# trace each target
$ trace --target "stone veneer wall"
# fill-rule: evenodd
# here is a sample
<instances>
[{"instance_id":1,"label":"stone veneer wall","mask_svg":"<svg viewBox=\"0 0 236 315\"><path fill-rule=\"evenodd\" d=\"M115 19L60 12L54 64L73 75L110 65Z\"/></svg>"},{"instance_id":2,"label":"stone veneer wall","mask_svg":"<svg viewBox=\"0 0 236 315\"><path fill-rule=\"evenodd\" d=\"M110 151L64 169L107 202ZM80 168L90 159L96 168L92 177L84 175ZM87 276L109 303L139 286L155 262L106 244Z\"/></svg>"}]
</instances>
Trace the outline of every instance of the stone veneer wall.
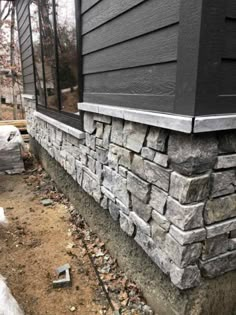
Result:
<instances>
[{"instance_id":1,"label":"stone veneer wall","mask_svg":"<svg viewBox=\"0 0 236 315\"><path fill-rule=\"evenodd\" d=\"M204 277L211 278L221 275L228 271L236 269L236 195L235 191L236 175L236 131L220 133L213 133L190 135L170 131L106 116L84 112L84 139L78 139L35 116L35 105L33 101L28 99L25 103L29 132L41 145L82 187L89 194L105 209L127 234L136 241L165 274L169 275L172 283L182 290L198 286Z\"/></svg>"}]
</instances>

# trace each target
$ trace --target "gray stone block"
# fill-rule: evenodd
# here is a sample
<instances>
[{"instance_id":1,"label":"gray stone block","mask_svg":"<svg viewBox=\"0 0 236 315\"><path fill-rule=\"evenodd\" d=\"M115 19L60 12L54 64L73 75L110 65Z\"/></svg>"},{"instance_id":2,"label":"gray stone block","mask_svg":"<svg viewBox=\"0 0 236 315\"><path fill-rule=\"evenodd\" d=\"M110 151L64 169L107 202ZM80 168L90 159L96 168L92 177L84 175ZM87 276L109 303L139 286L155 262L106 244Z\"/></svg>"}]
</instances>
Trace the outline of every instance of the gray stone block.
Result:
<instances>
[{"instance_id":1,"label":"gray stone block","mask_svg":"<svg viewBox=\"0 0 236 315\"><path fill-rule=\"evenodd\" d=\"M136 234L134 239L142 248L148 255L152 255L151 254L156 247L154 242L151 237L144 233L139 229L137 229Z\"/></svg>"},{"instance_id":2,"label":"gray stone block","mask_svg":"<svg viewBox=\"0 0 236 315\"><path fill-rule=\"evenodd\" d=\"M85 173L84 171L83 176L82 188L90 195L100 204L101 196L102 198L101 194L100 183L97 181L86 172Z\"/></svg>"},{"instance_id":3,"label":"gray stone block","mask_svg":"<svg viewBox=\"0 0 236 315\"><path fill-rule=\"evenodd\" d=\"M210 178L209 174L204 175L195 177L187 177L175 172L174 171L171 175L170 191L170 195L179 201L180 203L185 204L196 202L199 202L204 200L208 197L210 188Z\"/></svg>"},{"instance_id":4,"label":"gray stone block","mask_svg":"<svg viewBox=\"0 0 236 315\"><path fill-rule=\"evenodd\" d=\"M218 152L218 143L216 137L212 135L208 134L194 134L190 135L182 133L173 132L170 137L168 147L168 153L171 165L173 169L180 173L184 175L188 175L199 174L206 172L212 169L215 164Z\"/></svg>"},{"instance_id":5,"label":"gray stone block","mask_svg":"<svg viewBox=\"0 0 236 315\"><path fill-rule=\"evenodd\" d=\"M147 223L136 214L135 212L131 211L129 216L132 221L141 232L148 235L149 236L151 236L151 228L149 224Z\"/></svg>"},{"instance_id":6,"label":"gray stone block","mask_svg":"<svg viewBox=\"0 0 236 315\"><path fill-rule=\"evenodd\" d=\"M142 157L151 161L153 161L156 153L153 149L147 147L143 147L141 151L141 155Z\"/></svg>"},{"instance_id":7,"label":"gray stone block","mask_svg":"<svg viewBox=\"0 0 236 315\"><path fill-rule=\"evenodd\" d=\"M203 244L203 248L201 260L207 260L220 255L228 251L229 243L229 241L228 234L224 234L211 238L207 239Z\"/></svg>"},{"instance_id":8,"label":"gray stone block","mask_svg":"<svg viewBox=\"0 0 236 315\"><path fill-rule=\"evenodd\" d=\"M149 255L152 260L165 274L169 274L170 270L172 264L170 259L167 254L163 251L164 250L158 247L155 247L149 254Z\"/></svg>"},{"instance_id":9,"label":"gray stone block","mask_svg":"<svg viewBox=\"0 0 236 315\"><path fill-rule=\"evenodd\" d=\"M133 195L131 196L132 206L133 211L137 213L139 217L143 219L144 221L148 222L151 217L152 209L153 208L149 205L144 203Z\"/></svg>"},{"instance_id":10,"label":"gray stone block","mask_svg":"<svg viewBox=\"0 0 236 315\"><path fill-rule=\"evenodd\" d=\"M107 197L105 195L102 199L100 204L103 209L108 210L109 208L109 202L108 204L109 201Z\"/></svg>"},{"instance_id":11,"label":"gray stone block","mask_svg":"<svg viewBox=\"0 0 236 315\"><path fill-rule=\"evenodd\" d=\"M133 235L135 231L135 228L133 223L128 216L121 212L120 213L120 226L122 230L130 236L134 236Z\"/></svg>"},{"instance_id":12,"label":"gray stone block","mask_svg":"<svg viewBox=\"0 0 236 315\"><path fill-rule=\"evenodd\" d=\"M147 146L158 151L163 152L166 150L166 146L169 133L166 129L162 129L154 127L151 127L147 137Z\"/></svg>"},{"instance_id":13,"label":"gray stone block","mask_svg":"<svg viewBox=\"0 0 236 315\"><path fill-rule=\"evenodd\" d=\"M206 230L203 228L196 229L189 231L183 231L175 226L173 225L171 225L169 233L170 233L170 235L182 245L190 244L202 241L206 239Z\"/></svg>"},{"instance_id":14,"label":"gray stone block","mask_svg":"<svg viewBox=\"0 0 236 315\"><path fill-rule=\"evenodd\" d=\"M230 237L232 238L236 238L236 230L232 230L230 233Z\"/></svg>"},{"instance_id":15,"label":"gray stone block","mask_svg":"<svg viewBox=\"0 0 236 315\"><path fill-rule=\"evenodd\" d=\"M132 152L126 149L116 145L112 144L109 145L108 161L109 165L114 169L118 169L118 165L124 166L125 167L129 169L131 168Z\"/></svg>"},{"instance_id":16,"label":"gray stone block","mask_svg":"<svg viewBox=\"0 0 236 315\"><path fill-rule=\"evenodd\" d=\"M139 153L141 150L143 145L147 130L147 126L145 125L140 124L127 121L126 121L124 126L123 133L123 146L135 152Z\"/></svg>"},{"instance_id":17,"label":"gray stone block","mask_svg":"<svg viewBox=\"0 0 236 315\"><path fill-rule=\"evenodd\" d=\"M166 154L162 154L164 153L157 152L155 155L154 162L157 164L166 168L168 167L168 155Z\"/></svg>"},{"instance_id":18,"label":"gray stone block","mask_svg":"<svg viewBox=\"0 0 236 315\"><path fill-rule=\"evenodd\" d=\"M154 210L152 212L152 219L163 229L168 232L170 228L170 223L166 218L166 217Z\"/></svg>"},{"instance_id":19,"label":"gray stone block","mask_svg":"<svg viewBox=\"0 0 236 315\"><path fill-rule=\"evenodd\" d=\"M167 233L167 231L165 230L153 220L150 222L151 230L151 236L155 243L158 247L164 250L165 245L165 241Z\"/></svg>"},{"instance_id":20,"label":"gray stone block","mask_svg":"<svg viewBox=\"0 0 236 315\"><path fill-rule=\"evenodd\" d=\"M165 252L166 251L170 258L178 267L183 268L188 266L189 265L196 263L200 256L201 255L202 245L201 243L196 243L188 245L184 245L184 246L180 245L173 237L168 234L166 236Z\"/></svg>"},{"instance_id":21,"label":"gray stone block","mask_svg":"<svg viewBox=\"0 0 236 315\"><path fill-rule=\"evenodd\" d=\"M111 127L110 125L105 125L103 136L103 147L107 149L109 148L110 141Z\"/></svg>"},{"instance_id":22,"label":"gray stone block","mask_svg":"<svg viewBox=\"0 0 236 315\"><path fill-rule=\"evenodd\" d=\"M96 146L101 147L103 147L103 140L98 138L97 137L95 143L96 141Z\"/></svg>"},{"instance_id":23,"label":"gray stone block","mask_svg":"<svg viewBox=\"0 0 236 315\"><path fill-rule=\"evenodd\" d=\"M89 133L86 133L86 139L85 137L86 145L86 146L92 149L93 150L95 150L96 146L96 141L95 141L96 139L94 135L90 135Z\"/></svg>"},{"instance_id":24,"label":"gray stone block","mask_svg":"<svg viewBox=\"0 0 236 315\"><path fill-rule=\"evenodd\" d=\"M236 151L236 134L235 130L231 130L233 131L227 131L223 133L220 134L219 139L219 149L221 153L235 153Z\"/></svg>"},{"instance_id":25,"label":"gray stone block","mask_svg":"<svg viewBox=\"0 0 236 315\"><path fill-rule=\"evenodd\" d=\"M115 195L103 186L101 186L101 191L107 198L115 203L116 201Z\"/></svg>"},{"instance_id":26,"label":"gray stone block","mask_svg":"<svg viewBox=\"0 0 236 315\"><path fill-rule=\"evenodd\" d=\"M120 217L120 208L119 210L118 204L117 206L114 202L110 201L109 202L109 210L110 214L114 221L118 221Z\"/></svg>"},{"instance_id":27,"label":"gray stone block","mask_svg":"<svg viewBox=\"0 0 236 315\"><path fill-rule=\"evenodd\" d=\"M116 198L116 202L120 209L120 211L121 211L127 215L129 215L130 211L130 208L124 205L120 200Z\"/></svg>"},{"instance_id":28,"label":"gray stone block","mask_svg":"<svg viewBox=\"0 0 236 315\"><path fill-rule=\"evenodd\" d=\"M148 181L149 182L166 191L168 191L169 190L170 178L171 171L163 168L149 161L145 160L144 163L144 167L145 175Z\"/></svg>"},{"instance_id":29,"label":"gray stone block","mask_svg":"<svg viewBox=\"0 0 236 315\"><path fill-rule=\"evenodd\" d=\"M231 238L233 239L229 239L228 242L229 242L228 244L228 248L231 252L232 251L236 250L236 238Z\"/></svg>"},{"instance_id":30,"label":"gray stone block","mask_svg":"<svg viewBox=\"0 0 236 315\"><path fill-rule=\"evenodd\" d=\"M102 140L103 134L103 123L99 122L97 122L96 125L96 136L97 138L101 138Z\"/></svg>"},{"instance_id":31,"label":"gray stone block","mask_svg":"<svg viewBox=\"0 0 236 315\"><path fill-rule=\"evenodd\" d=\"M99 114L95 114L94 116L94 120L100 122L107 124L110 124L111 122L111 117L109 116Z\"/></svg>"},{"instance_id":32,"label":"gray stone block","mask_svg":"<svg viewBox=\"0 0 236 315\"><path fill-rule=\"evenodd\" d=\"M227 272L234 270L236 267L236 251L231 251L206 261L200 261L200 269L203 275L204 276L208 278L214 278L218 276L222 275Z\"/></svg>"},{"instance_id":33,"label":"gray stone block","mask_svg":"<svg viewBox=\"0 0 236 315\"><path fill-rule=\"evenodd\" d=\"M124 124L123 120L116 118L112 118L112 123L111 138L111 142L121 146L123 145L123 124Z\"/></svg>"},{"instance_id":34,"label":"gray stone block","mask_svg":"<svg viewBox=\"0 0 236 315\"><path fill-rule=\"evenodd\" d=\"M130 172L128 172L127 181L127 188L133 195L142 200L143 200L144 203L147 203L150 195L150 184L149 184Z\"/></svg>"},{"instance_id":35,"label":"gray stone block","mask_svg":"<svg viewBox=\"0 0 236 315\"><path fill-rule=\"evenodd\" d=\"M103 165L97 161L96 162L96 175L100 178L98 179L102 179Z\"/></svg>"},{"instance_id":36,"label":"gray stone block","mask_svg":"<svg viewBox=\"0 0 236 315\"><path fill-rule=\"evenodd\" d=\"M103 164L107 164L108 160L108 150L105 149L100 147L96 147L97 156L97 160L101 163Z\"/></svg>"},{"instance_id":37,"label":"gray stone block","mask_svg":"<svg viewBox=\"0 0 236 315\"><path fill-rule=\"evenodd\" d=\"M90 150L90 155L92 158L96 160L97 158L97 152L93 150Z\"/></svg>"},{"instance_id":38,"label":"gray stone block","mask_svg":"<svg viewBox=\"0 0 236 315\"><path fill-rule=\"evenodd\" d=\"M214 167L214 169L218 170L219 169L223 169L232 168L236 167L236 154L232 154L230 155L226 155L218 156L216 163Z\"/></svg>"},{"instance_id":39,"label":"gray stone block","mask_svg":"<svg viewBox=\"0 0 236 315\"><path fill-rule=\"evenodd\" d=\"M120 166L119 165L118 170L119 173L122 177L127 178L128 169L124 168L126 167Z\"/></svg>"},{"instance_id":40,"label":"gray stone block","mask_svg":"<svg viewBox=\"0 0 236 315\"><path fill-rule=\"evenodd\" d=\"M164 214L165 210L166 203L168 195L168 194L163 191L160 189L152 185L151 190L150 201L150 205L157 211L162 214Z\"/></svg>"},{"instance_id":41,"label":"gray stone block","mask_svg":"<svg viewBox=\"0 0 236 315\"><path fill-rule=\"evenodd\" d=\"M212 185L211 196L214 197L225 196L223 195L233 194L235 190L235 181L236 183L235 171L233 170L228 170L230 171L226 171L214 173L212 175Z\"/></svg>"},{"instance_id":42,"label":"gray stone block","mask_svg":"<svg viewBox=\"0 0 236 315\"><path fill-rule=\"evenodd\" d=\"M235 218L228 220L218 223L208 226L206 226L207 234L207 238L211 238L225 233L228 233L236 229L236 218Z\"/></svg>"},{"instance_id":43,"label":"gray stone block","mask_svg":"<svg viewBox=\"0 0 236 315\"><path fill-rule=\"evenodd\" d=\"M203 225L203 215L204 203L200 203L192 205L182 205L177 201L170 197L168 197L166 213L166 218L172 223L178 227L183 230L190 230L204 226Z\"/></svg>"},{"instance_id":44,"label":"gray stone block","mask_svg":"<svg viewBox=\"0 0 236 315\"><path fill-rule=\"evenodd\" d=\"M104 167L103 176L104 176L103 185L109 190L128 208L129 208L130 204L130 198L127 189L127 183L126 179L121 176L117 173L108 167L106 166Z\"/></svg>"},{"instance_id":45,"label":"gray stone block","mask_svg":"<svg viewBox=\"0 0 236 315\"><path fill-rule=\"evenodd\" d=\"M134 154L132 161L131 168L132 172L137 175L144 179L145 180L147 179L144 167L144 160L140 155Z\"/></svg>"},{"instance_id":46,"label":"gray stone block","mask_svg":"<svg viewBox=\"0 0 236 315\"><path fill-rule=\"evenodd\" d=\"M226 196L211 200L209 200L206 204L204 212L204 217L206 224L210 224L228 219L234 217L236 217L236 194Z\"/></svg>"},{"instance_id":47,"label":"gray stone block","mask_svg":"<svg viewBox=\"0 0 236 315\"><path fill-rule=\"evenodd\" d=\"M88 158L87 165L90 170L94 173L96 173L96 159L95 161L92 157L88 156Z\"/></svg>"},{"instance_id":48,"label":"gray stone block","mask_svg":"<svg viewBox=\"0 0 236 315\"><path fill-rule=\"evenodd\" d=\"M96 125L94 119L94 114L87 112L85 112L84 115L83 119L84 127L84 131L90 134L91 134L95 131L96 127Z\"/></svg>"},{"instance_id":49,"label":"gray stone block","mask_svg":"<svg viewBox=\"0 0 236 315\"><path fill-rule=\"evenodd\" d=\"M200 271L197 265L194 265L183 268L180 268L174 264L172 264L170 271L170 277L173 284L179 288L179 289L184 290L196 287L200 284L201 280L201 276Z\"/></svg>"}]
</instances>

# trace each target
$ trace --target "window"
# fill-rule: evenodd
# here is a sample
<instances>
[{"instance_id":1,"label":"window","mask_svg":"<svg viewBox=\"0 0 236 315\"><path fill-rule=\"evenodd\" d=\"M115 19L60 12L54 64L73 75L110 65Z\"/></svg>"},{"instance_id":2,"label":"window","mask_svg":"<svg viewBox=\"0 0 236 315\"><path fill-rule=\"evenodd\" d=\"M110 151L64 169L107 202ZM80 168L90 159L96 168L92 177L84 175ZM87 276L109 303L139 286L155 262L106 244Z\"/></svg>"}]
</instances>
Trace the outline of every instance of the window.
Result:
<instances>
[{"instance_id":1,"label":"window","mask_svg":"<svg viewBox=\"0 0 236 315\"><path fill-rule=\"evenodd\" d=\"M47 111L48 114L57 118L63 119L67 122L77 118L77 122L80 115L73 115L78 112L77 105L79 98L78 69L78 62L79 58L77 40L77 26L75 0L34 0L30 5L32 40L34 58L36 89L38 110L43 111ZM66 117L70 117L70 119L66 121Z\"/></svg>"}]
</instances>

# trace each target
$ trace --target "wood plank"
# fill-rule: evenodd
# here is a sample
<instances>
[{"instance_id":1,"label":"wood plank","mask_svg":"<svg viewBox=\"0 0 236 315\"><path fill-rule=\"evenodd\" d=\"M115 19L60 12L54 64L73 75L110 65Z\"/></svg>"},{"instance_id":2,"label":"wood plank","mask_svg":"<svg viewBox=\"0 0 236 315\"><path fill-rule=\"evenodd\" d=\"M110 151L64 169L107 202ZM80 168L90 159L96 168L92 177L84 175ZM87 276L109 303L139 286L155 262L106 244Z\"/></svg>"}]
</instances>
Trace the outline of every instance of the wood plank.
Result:
<instances>
[{"instance_id":1,"label":"wood plank","mask_svg":"<svg viewBox=\"0 0 236 315\"><path fill-rule=\"evenodd\" d=\"M176 75L176 62L172 62L174 63L169 63L151 66L130 69L107 72L96 74L84 75L84 93L110 93L133 94L146 94L169 95L175 95Z\"/></svg>"},{"instance_id":2,"label":"wood plank","mask_svg":"<svg viewBox=\"0 0 236 315\"><path fill-rule=\"evenodd\" d=\"M0 121L0 126L11 125L15 126L16 127L21 131L25 131L27 127L27 123L26 120L6 120L4 121Z\"/></svg>"},{"instance_id":3,"label":"wood plank","mask_svg":"<svg viewBox=\"0 0 236 315\"><path fill-rule=\"evenodd\" d=\"M90 10L85 13L82 18L82 34L84 34L96 28L114 18L130 9L135 6L145 1L146 0L118 0L120 1L114 0L104 0L102 1L101 1L94 7Z\"/></svg>"},{"instance_id":4,"label":"wood plank","mask_svg":"<svg viewBox=\"0 0 236 315\"><path fill-rule=\"evenodd\" d=\"M236 20L226 20L225 29L224 43L223 50L223 58L228 59L235 59L236 61Z\"/></svg>"},{"instance_id":5,"label":"wood plank","mask_svg":"<svg viewBox=\"0 0 236 315\"><path fill-rule=\"evenodd\" d=\"M81 12L83 13L88 10L100 1L102 0L82 0L81 8Z\"/></svg>"},{"instance_id":6,"label":"wood plank","mask_svg":"<svg viewBox=\"0 0 236 315\"><path fill-rule=\"evenodd\" d=\"M84 102L96 103L100 104L109 105L132 108L147 110L161 111L168 112L173 112L174 96L169 96L147 95L142 95L118 94L106 93L108 94L100 93L84 93Z\"/></svg>"},{"instance_id":7,"label":"wood plank","mask_svg":"<svg viewBox=\"0 0 236 315\"><path fill-rule=\"evenodd\" d=\"M124 14L94 30L83 37L83 54L84 54L116 44L162 28L179 21L179 12L180 0L150 0L145 2Z\"/></svg>"},{"instance_id":8,"label":"wood plank","mask_svg":"<svg viewBox=\"0 0 236 315\"><path fill-rule=\"evenodd\" d=\"M226 0L226 17L233 18L235 18L236 20L236 1L234 0Z\"/></svg>"},{"instance_id":9,"label":"wood plank","mask_svg":"<svg viewBox=\"0 0 236 315\"><path fill-rule=\"evenodd\" d=\"M222 61L220 75L220 79L219 94L222 95L236 95L236 61L229 60L227 61Z\"/></svg>"},{"instance_id":10,"label":"wood plank","mask_svg":"<svg viewBox=\"0 0 236 315\"><path fill-rule=\"evenodd\" d=\"M103 50L84 56L84 74L101 72L135 67L151 64L162 63L177 60L177 47L178 25L176 25L147 35Z\"/></svg>"}]
</instances>

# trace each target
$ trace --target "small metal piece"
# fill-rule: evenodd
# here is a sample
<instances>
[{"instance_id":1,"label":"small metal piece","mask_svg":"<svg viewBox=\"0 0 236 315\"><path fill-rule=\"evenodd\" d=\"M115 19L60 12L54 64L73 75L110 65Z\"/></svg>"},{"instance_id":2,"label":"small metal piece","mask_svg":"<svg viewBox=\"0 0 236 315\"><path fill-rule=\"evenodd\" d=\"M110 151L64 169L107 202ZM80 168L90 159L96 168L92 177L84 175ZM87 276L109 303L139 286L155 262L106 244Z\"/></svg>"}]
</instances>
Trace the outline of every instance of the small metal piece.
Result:
<instances>
[{"instance_id":1,"label":"small metal piece","mask_svg":"<svg viewBox=\"0 0 236 315\"><path fill-rule=\"evenodd\" d=\"M72 284L70 273L70 270L71 268L69 264L64 264L66 265L61 266L56 269L56 273L58 274L58 277L65 273L65 277L64 278L53 281L53 288L59 288L70 287Z\"/></svg>"}]
</instances>

